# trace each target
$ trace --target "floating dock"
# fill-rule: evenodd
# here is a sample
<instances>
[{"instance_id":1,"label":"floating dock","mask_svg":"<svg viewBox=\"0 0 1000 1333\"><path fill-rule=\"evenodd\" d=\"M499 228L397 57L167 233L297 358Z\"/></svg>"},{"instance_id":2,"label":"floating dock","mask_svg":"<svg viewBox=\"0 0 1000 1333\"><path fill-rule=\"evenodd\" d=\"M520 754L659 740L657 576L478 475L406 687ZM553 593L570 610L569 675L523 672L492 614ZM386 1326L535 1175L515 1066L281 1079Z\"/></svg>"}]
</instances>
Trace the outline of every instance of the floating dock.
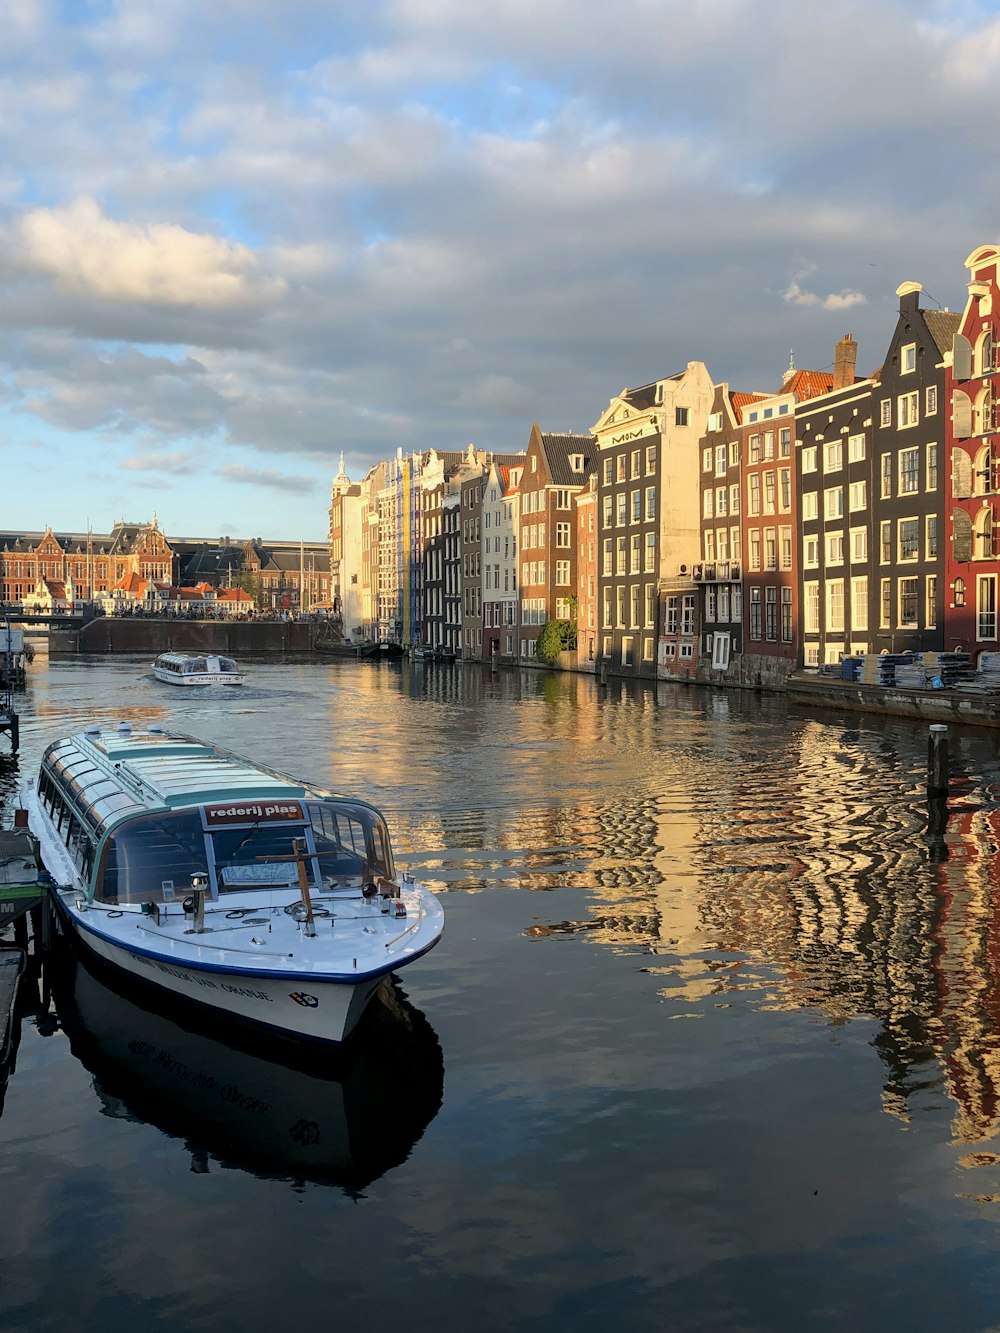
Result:
<instances>
[{"instance_id":1,"label":"floating dock","mask_svg":"<svg viewBox=\"0 0 1000 1333\"><path fill-rule=\"evenodd\" d=\"M43 902L45 891L37 864L35 840L27 829L18 827L13 829L0 829L0 932L13 924L14 945L0 941L0 1080L5 1081L7 1066L12 1056L15 1043L15 1017L19 986L27 966L28 917L34 911L41 922L41 934L47 935L47 903Z\"/></svg>"}]
</instances>

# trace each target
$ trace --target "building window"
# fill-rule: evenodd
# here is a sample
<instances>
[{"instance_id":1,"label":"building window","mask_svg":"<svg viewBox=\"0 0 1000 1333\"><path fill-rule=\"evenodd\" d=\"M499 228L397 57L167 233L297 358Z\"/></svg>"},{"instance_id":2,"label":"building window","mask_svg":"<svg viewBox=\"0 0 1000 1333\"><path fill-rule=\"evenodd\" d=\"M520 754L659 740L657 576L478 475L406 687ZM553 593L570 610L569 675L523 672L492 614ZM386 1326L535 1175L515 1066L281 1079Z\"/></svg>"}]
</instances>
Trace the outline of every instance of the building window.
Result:
<instances>
[{"instance_id":1,"label":"building window","mask_svg":"<svg viewBox=\"0 0 1000 1333\"><path fill-rule=\"evenodd\" d=\"M793 635L792 606L792 589L784 586L781 589L781 640L786 643L791 643Z\"/></svg>"},{"instance_id":2,"label":"building window","mask_svg":"<svg viewBox=\"0 0 1000 1333\"><path fill-rule=\"evenodd\" d=\"M818 496L816 492L809 492L802 495L802 519L806 521L818 519Z\"/></svg>"},{"instance_id":3,"label":"building window","mask_svg":"<svg viewBox=\"0 0 1000 1333\"><path fill-rule=\"evenodd\" d=\"M938 554L938 520L937 515L928 515L925 520L925 558L930 559L936 558Z\"/></svg>"},{"instance_id":4,"label":"building window","mask_svg":"<svg viewBox=\"0 0 1000 1333\"><path fill-rule=\"evenodd\" d=\"M640 522L642 517L642 498L641 491L637 489L630 493L631 522L636 523Z\"/></svg>"},{"instance_id":5,"label":"building window","mask_svg":"<svg viewBox=\"0 0 1000 1333\"><path fill-rule=\"evenodd\" d=\"M831 532L826 534L826 565L842 565L844 561L844 536L842 532Z\"/></svg>"},{"instance_id":6,"label":"building window","mask_svg":"<svg viewBox=\"0 0 1000 1333\"><path fill-rule=\"evenodd\" d=\"M917 626L918 600L918 579L913 577L899 579L899 592L898 623L900 628L911 628Z\"/></svg>"},{"instance_id":7,"label":"building window","mask_svg":"<svg viewBox=\"0 0 1000 1333\"><path fill-rule=\"evenodd\" d=\"M824 468L825 472L829 472L839 470L843 465L843 449L842 442L838 440L826 444L824 450Z\"/></svg>"},{"instance_id":8,"label":"building window","mask_svg":"<svg viewBox=\"0 0 1000 1333\"><path fill-rule=\"evenodd\" d=\"M645 545L644 568L644 572L655 572L655 562L656 534L648 531L645 535Z\"/></svg>"},{"instance_id":9,"label":"building window","mask_svg":"<svg viewBox=\"0 0 1000 1333\"><path fill-rule=\"evenodd\" d=\"M880 628L889 628L891 624L891 610L892 580L884 577L880 582Z\"/></svg>"},{"instance_id":10,"label":"building window","mask_svg":"<svg viewBox=\"0 0 1000 1333\"><path fill-rule=\"evenodd\" d=\"M656 458L656 445L652 446L647 446L645 454L645 468L647 476L655 474Z\"/></svg>"},{"instance_id":11,"label":"building window","mask_svg":"<svg viewBox=\"0 0 1000 1333\"><path fill-rule=\"evenodd\" d=\"M788 427L779 428L779 457L784 458L789 458L791 453L791 429Z\"/></svg>"},{"instance_id":12,"label":"building window","mask_svg":"<svg viewBox=\"0 0 1000 1333\"><path fill-rule=\"evenodd\" d=\"M695 599L693 594L686 594L683 598L682 607L681 630L681 634L685 636L691 636L694 632Z\"/></svg>"},{"instance_id":13,"label":"building window","mask_svg":"<svg viewBox=\"0 0 1000 1333\"><path fill-rule=\"evenodd\" d=\"M817 451L816 446L802 449L802 471L804 474L817 472Z\"/></svg>"},{"instance_id":14,"label":"building window","mask_svg":"<svg viewBox=\"0 0 1000 1333\"><path fill-rule=\"evenodd\" d=\"M726 445L723 443L715 446L714 459L715 475L720 476L724 475L727 467L727 452Z\"/></svg>"},{"instance_id":15,"label":"building window","mask_svg":"<svg viewBox=\"0 0 1000 1333\"><path fill-rule=\"evenodd\" d=\"M761 438L760 434L754 434L749 437L749 462L754 463L760 462L761 457Z\"/></svg>"},{"instance_id":16,"label":"building window","mask_svg":"<svg viewBox=\"0 0 1000 1333\"><path fill-rule=\"evenodd\" d=\"M960 608L965 606L965 581L961 578L956 578L954 585L954 607Z\"/></svg>"},{"instance_id":17,"label":"building window","mask_svg":"<svg viewBox=\"0 0 1000 1333\"><path fill-rule=\"evenodd\" d=\"M935 575L926 576L925 585L925 626L930 629L937 626L937 579Z\"/></svg>"},{"instance_id":18,"label":"building window","mask_svg":"<svg viewBox=\"0 0 1000 1333\"><path fill-rule=\"evenodd\" d=\"M852 482L849 489L849 505L852 512L866 509L867 505L867 485L866 481Z\"/></svg>"},{"instance_id":19,"label":"building window","mask_svg":"<svg viewBox=\"0 0 1000 1333\"><path fill-rule=\"evenodd\" d=\"M852 630L866 632L868 628L868 582L867 575L851 579L852 613Z\"/></svg>"},{"instance_id":20,"label":"building window","mask_svg":"<svg viewBox=\"0 0 1000 1333\"><path fill-rule=\"evenodd\" d=\"M910 562L919 559L920 522L917 517L898 520L898 557L901 562Z\"/></svg>"},{"instance_id":21,"label":"building window","mask_svg":"<svg viewBox=\"0 0 1000 1333\"><path fill-rule=\"evenodd\" d=\"M856 462L863 461L866 456L866 449L865 438L863 434L857 434L849 437L848 442L848 457L850 462Z\"/></svg>"},{"instance_id":22,"label":"building window","mask_svg":"<svg viewBox=\"0 0 1000 1333\"><path fill-rule=\"evenodd\" d=\"M556 522L556 547L561 548L569 548L571 544L571 525L567 522Z\"/></svg>"},{"instance_id":23,"label":"building window","mask_svg":"<svg viewBox=\"0 0 1000 1333\"><path fill-rule=\"evenodd\" d=\"M887 399L881 401L880 408L880 426L885 427L890 426L892 421L891 400Z\"/></svg>"},{"instance_id":24,"label":"building window","mask_svg":"<svg viewBox=\"0 0 1000 1333\"><path fill-rule=\"evenodd\" d=\"M750 592L749 623L749 636L752 641L760 641L762 628L761 617L761 589L757 587L751 587Z\"/></svg>"},{"instance_id":25,"label":"building window","mask_svg":"<svg viewBox=\"0 0 1000 1333\"><path fill-rule=\"evenodd\" d=\"M748 511L749 515L754 516L759 515L761 511L761 502L760 477L759 473L751 473L748 478Z\"/></svg>"},{"instance_id":26,"label":"building window","mask_svg":"<svg viewBox=\"0 0 1000 1333\"><path fill-rule=\"evenodd\" d=\"M842 487L828 488L824 493L824 512L826 520L842 518L844 513L844 496Z\"/></svg>"},{"instance_id":27,"label":"building window","mask_svg":"<svg viewBox=\"0 0 1000 1333\"><path fill-rule=\"evenodd\" d=\"M938 401L938 390L936 385L931 385L926 388L925 399L925 416L935 415L937 413Z\"/></svg>"},{"instance_id":28,"label":"building window","mask_svg":"<svg viewBox=\"0 0 1000 1333\"><path fill-rule=\"evenodd\" d=\"M702 449L703 459L702 467L704 473L711 473L713 469L713 449L709 446Z\"/></svg>"},{"instance_id":29,"label":"building window","mask_svg":"<svg viewBox=\"0 0 1000 1333\"><path fill-rule=\"evenodd\" d=\"M675 426L680 427L687 427L689 423L689 409L686 407L675 407Z\"/></svg>"},{"instance_id":30,"label":"building window","mask_svg":"<svg viewBox=\"0 0 1000 1333\"><path fill-rule=\"evenodd\" d=\"M803 589L804 595L804 607L803 620L805 632L814 634L819 632L820 613L819 586L818 582L806 582Z\"/></svg>"},{"instance_id":31,"label":"building window","mask_svg":"<svg viewBox=\"0 0 1000 1333\"><path fill-rule=\"evenodd\" d=\"M769 585L766 589L765 614L765 637L767 641L773 642L777 641L777 588Z\"/></svg>"},{"instance_id":32,"label":"building window","mask_svg":"<svg viewBox=\"0 0 1000 1333\"><path fill-rule=\"evenodd\" d=\"M827 581L826 588L826 633L837 632L842 633L844 629L844 579L836 579Z\"/></svg>"},{"instance_id":33,"label":"building window","mask_svg":"<svg viewBox=\"0 0 1000 1333\"><path fill-rule=\"evenodd\" d=\"M881 456L881 498L891 498L892 492L892 457L891 453L883 453Z\"/></svg>"},{"instance_id":34,"label":"building window","mask_svg":"<svg viewBox=\"0 0 1000 1333\"><path fill-rule=\"evenodd\" d=\"M980 558L992 558L996 553L994 517L992 509L986 505L977 516L975 524L975 555Z\"/></svg>"},{"instance_id":35,"label":"building window","mask_svg":"<svg viewBox=\"0 0 1000 1333\"><path fill-rule=\"evenodd\" d=\"M729 489L730 511L731 515L736 516L740 514L740 488L738 483L731 485Z\"/></svg>"},{"instance_id":36,"label":"building window","mask_svg":"<svg viewBox=\"0 0 1000 1333\"><path fill-rule=\"evenodd\" d=\"M779 504L782 512L789 512L791 508L791 474L789 468L781 468L779 471Z\"/></svg>"},{"instance_id":37,"label":"building window","mask_svg":"<svg viewBox=\"0 0 1000 1333\"><path fill-rule=\"evenodd\" d=\"M928 492L936 491L938 484L938 452L936 442L926 445L926 488Z\"/></svg>"},{"instance_id":38,"label":"building window","mask_svg":"<svg viewBox=\"0 0 1000 1333\"><path fill-rule=\"evenodd\" d=\"M819 562L819 537L815 535L806 535L803 539L803 564L806 569L818 568Z\"/></svg>"},{"instance_id":39,"label":"building window","mask_svg":"<svg viewBox=\"0 0 1000 1333\"><path fill-rule=\"evenodd\" d=\"M775 473L771 471L764 472L764 512L772 515L775 511L775 499L776 495L775 480Z\"/></svg>"},{"instance_id":40,"label":"building window","mask_svg":"<svg viewBox=\"0 0 1000 1333\"><path fill-rule=\"evenodd\" d=\"M897 428L905 428L917 425L919 418L919 391L915 391L900 395L897 399Z\"/></svg>"},{"instance_id":41,"label":"building window","mask_svg":"<svg viewBox=\"0 0 1000 1333\"><path fill-rule=\"evenodd\" d=\"M850 537L851 563L862 563L868 559L867 527L851 528Z\"/></svg>"},{"instance_id":42,"label":"building window","mask_svg":"<svg viewBox=\"0 0 1000 1333\"><path fill-rule=\"evenodd\" d=\"M784 570L791 570L793 562L792 530L788 527L782 527L780 531L781 559L781 568Z\"/></svg>"},{"instance_id":43,"label":"building window","mask_svg":"<svg viewBox=\"0 0 1000 1333\"><path fill-rule=\"evenodd\" d=\"M916 370L916 344L912 343L902 347L900 358L900 373L910 373Z\"/></svg>"},{"instance_id":44,"label":"building window","mask_svg":"<svg viewBox=\"0 0 1000 1333\"><path fill-rule=\"evenodd\" d=\"M919 471L920 463L918 446L899 451L899 495L916 494L919 488Z\"/></svg>"},{"instance_id":45,"label":"building window","mask_svg":"<svg viewBox=\"0 0 1000 1333\"><path fill-rule=\"evenodd\" d=\"M665 634L677 635L678 627L678 616L679 600L677 596L668 596L666 603Z\"/></svg>"},{"instance_id":46,"label":"building window","mask_svg":"<svg viewBox=\"0 0 1000 1333\"><path fill-rule=\"evenodd\" d=\"M654 520L656 517L656 491L655 487L647 487L645 494L646 501L645 512L645 516L647 520Z\"/></svg>"},{"instance_id":47,"label":"building window","mask_svg":"<svg viewBox=\"0 0 1000 1333\"><path fill-rule=\"evenodd\" d=\"M570 582L570 562L565 560L557 560L555 563L555 581L557 586L568 586Z\"/></svg>"}]
</instances>

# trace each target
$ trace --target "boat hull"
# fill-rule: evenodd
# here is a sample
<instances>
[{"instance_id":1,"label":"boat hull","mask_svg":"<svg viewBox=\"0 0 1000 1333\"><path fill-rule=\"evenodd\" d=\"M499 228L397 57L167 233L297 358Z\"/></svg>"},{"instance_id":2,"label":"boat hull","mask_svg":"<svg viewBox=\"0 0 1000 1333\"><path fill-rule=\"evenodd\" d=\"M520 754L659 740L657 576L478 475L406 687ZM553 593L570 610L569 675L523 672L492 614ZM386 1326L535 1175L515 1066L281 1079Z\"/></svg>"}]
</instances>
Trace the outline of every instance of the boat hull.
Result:
<instances>
[{"instance_id":1,"label":"boat hull","mask_svg":"<svg viewBox=\"0 0 1000 1333\"><path fill-rule=\"evenodd\" d=\"M193 965L168 954L131 947L90 926L82 919L91 913L78 911L65 893L52 893L60 929L75 946L101 963L127 977L207 1009L219 1016L311 1042L338 1044L350 1037L368 1002L391 969L365 975L354 981L293 971L268 972L214 965Z\"/></svg>"},{"instance_id":2,"label":"boat hull","mask_svg":"<svg viewBox=\"0 0 1000 1333\"><path fill-rule=\"evenodd\" d=\"M153 671L155 678L165 683L183 687L197 687L217 685L238 686L244 683L243 675L239 673L205 672L183 674L175 672L166 671L154 666Z\"/></svg>"}]
</instances>

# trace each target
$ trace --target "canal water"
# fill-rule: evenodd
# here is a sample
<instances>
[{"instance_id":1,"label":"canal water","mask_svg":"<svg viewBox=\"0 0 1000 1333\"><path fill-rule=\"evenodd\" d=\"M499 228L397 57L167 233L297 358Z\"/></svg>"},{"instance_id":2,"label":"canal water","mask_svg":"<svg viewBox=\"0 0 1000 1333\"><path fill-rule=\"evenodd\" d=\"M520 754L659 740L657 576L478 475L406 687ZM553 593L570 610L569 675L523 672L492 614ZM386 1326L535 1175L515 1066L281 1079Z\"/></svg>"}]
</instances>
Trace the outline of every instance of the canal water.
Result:
<instances>
[{"instance_id":1,"label":"canal water","mask_svg":"<svg viewBox=\"0 0 1000 1333\"><path fill-rule=\"evenodd\" d=\"M0 759L0 797L8 803L50 739L93 722L162 723L379 805L389 817L398 859L443 896L447 935L369 1015L347 1059L296 1062L256 1041L239 1048L114 989L63 960L32 996L0 1113L0 1329L63 1331L343 1329L422 1333L847 1330L1000 1330L1000 753L995 735L953 729L948 806L926 801L927 727L908 721L805 712L779 699L668 686L600 685L577 676L400 663L251 663L244 690L189 692L155 682L141 659L47 661L39 657L23 695L20 763Z\"/></svg>"}]
</instances>

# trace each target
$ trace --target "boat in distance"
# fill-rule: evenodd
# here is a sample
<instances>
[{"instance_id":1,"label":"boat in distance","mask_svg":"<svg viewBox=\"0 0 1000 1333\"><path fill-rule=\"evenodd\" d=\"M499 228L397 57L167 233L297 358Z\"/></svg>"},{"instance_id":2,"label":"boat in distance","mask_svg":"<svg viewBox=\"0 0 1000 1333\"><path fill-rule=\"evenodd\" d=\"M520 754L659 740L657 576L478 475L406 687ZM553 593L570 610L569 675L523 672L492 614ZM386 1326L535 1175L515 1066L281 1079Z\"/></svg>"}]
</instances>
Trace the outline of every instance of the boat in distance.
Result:
<instances>
[{"instance_id":1,"label":"boat in distance","mask_svg":"<svg viewBox=\"0 0 1000 1333\"><path fill-rule=\"evenodd\" d=\"M346 1040L382 980L431 950L444 934L444 912L436 896L409 876L396 874L385 818L366 801L333 795L196 739L152 726L142 734L123 723L116 731L89 730L51 743L43 755L38 778L20 793L43 865L55 883L50 893L59 930L90 954L130 977L206 1007L217 1015L299 1038L334 1044Z\"/></svg>"},{"instance_id":2,"label":"boat in distance","mask_svg":"<svg viewBox=\"0 0 1000 1333\"><path fill-rule=\"evenodd\" d=\"M232 658L215 654L203 654L195 652L169 651L158 655L152 666L154 676L160 681L181 686L242 685L245 677Z\"/></svg>"}]
</instances>

